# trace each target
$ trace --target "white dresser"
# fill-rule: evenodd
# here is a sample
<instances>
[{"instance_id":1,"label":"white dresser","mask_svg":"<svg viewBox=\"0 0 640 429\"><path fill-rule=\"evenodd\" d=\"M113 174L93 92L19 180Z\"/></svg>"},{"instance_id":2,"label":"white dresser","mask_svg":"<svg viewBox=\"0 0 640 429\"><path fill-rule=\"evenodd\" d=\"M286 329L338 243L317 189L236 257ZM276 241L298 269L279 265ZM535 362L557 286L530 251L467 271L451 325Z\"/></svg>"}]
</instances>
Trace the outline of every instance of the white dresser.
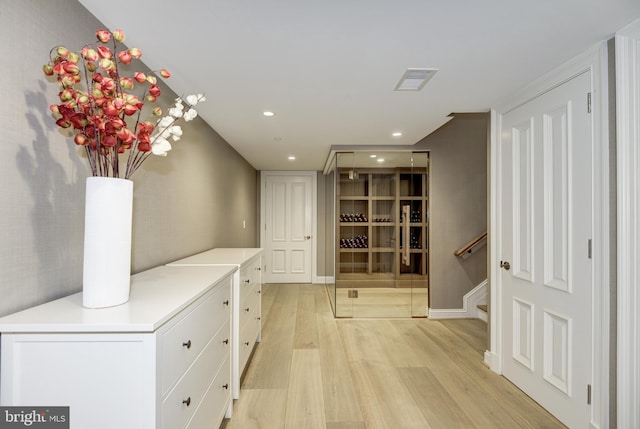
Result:
<instances>
[{"instance_id":1,"label":"white dresser","mask_svg":"<svg viewBox=\"0 0 640 429\"><path fill-rule=\"evenodd\" d=\"M159 267L132 276L130 300L123 305L102 309L87 309L82 306L82 293L75 294L1 318L0 406L69 406L71 429L139 429L218 428L226 414L231 415L231 327L232 279L237 270L236 266L208 266L204 267Z\"/></svg>"},{"instance_id":2,"label":"white dresser","mask_svg":"<svg viewBox=\"0 0 640 429\"><path fill-rule=\"evenodd\" d=\"M234 301L232 330L233 343L232 382L234 399L238 399L240 391L240 380L255 344L261 340L261 284L262 248L216 248L174 262L168 265L175 266L205 266L228 265L238 266L239 270L234 277Z\"/></svg>"}]
</instances>

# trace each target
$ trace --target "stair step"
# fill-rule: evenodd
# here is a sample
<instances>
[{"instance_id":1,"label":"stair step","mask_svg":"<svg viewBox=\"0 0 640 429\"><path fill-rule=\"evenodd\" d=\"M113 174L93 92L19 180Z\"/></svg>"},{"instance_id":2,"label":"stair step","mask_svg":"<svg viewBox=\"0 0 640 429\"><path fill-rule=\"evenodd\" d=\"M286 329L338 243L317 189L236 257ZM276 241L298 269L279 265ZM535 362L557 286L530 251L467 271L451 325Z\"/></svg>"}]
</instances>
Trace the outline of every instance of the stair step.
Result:
<instances>
[{"instance_id":1,"label":"stair step","mask_svg":"<svg viewBox=\"0 0 640 429\"><path fill-rule=\"evenodd\" d=\"M477 307L480 311L477 312L477 317L485 322L488 322L488 308L486 304L478 304Z\"/></svg>"}]
</instances>

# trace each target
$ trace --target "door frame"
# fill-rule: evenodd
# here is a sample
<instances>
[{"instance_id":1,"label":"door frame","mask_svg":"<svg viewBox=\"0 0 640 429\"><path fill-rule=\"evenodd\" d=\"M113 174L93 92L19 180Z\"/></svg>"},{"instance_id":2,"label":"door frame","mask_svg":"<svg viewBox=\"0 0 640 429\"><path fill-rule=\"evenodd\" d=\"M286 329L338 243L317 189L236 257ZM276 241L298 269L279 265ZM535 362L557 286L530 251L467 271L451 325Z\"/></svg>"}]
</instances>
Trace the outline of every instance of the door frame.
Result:
<instances>
[{"instance_id":1,"label":"door frame","mask_svg":"<svg viewBox=\"0 0 640 429\"><path fill-rule=\"evenodd\" d=\"M317 171L260 171L260 217L259 221L260 239L260 247L265 248L266 239L265 230L265 222L266 216L265 212L266 204L266 181L267 177L272 176L307 177L311 178L312 195L311 196L312 201L311 206L312 225L311 244L311 282L316 284L317 272L317 180ZM265 282L269 282L267 278ZM268 272L265 269L265 274Z\"/></svg>"},{"instance_id":2,"label":"door frame","mask_svg":"<svg viewBox=\"0 0 640 429\"><path fill-rule=\"evenodd\" d=\"M503 374L503 340L501 336L503 319L501 310L503 293L499 265L502 251L501 214L502 210L500 169L502 158L500 139L502 123L502 115L541 95L586 71L591 72L592 84L591 100L593 124L593 235L592 346L592 396L590 420L592 427L607 427L609 423L609 376L610 324L610 240L609 137L608 114L609 110L607 44L603 41L582 54L533 82L523 89L509 96L491 110L489 164L490 162L489 245L488 273L490 288L489 327L490 333L489 349L485 353L485 362L496 373Z\"/></svg>"},{"instance_id":3,"label":"door frame","mask_svg":"<svg viewBox=\"0 0 640 429\"><path fill-rule=\"evenodd\" d=\"M616 104L617 176L617 320L617 419L618 427L640 427L640 413L637 408L637 404L640 399L640 365L638 358L640 327L640 319L636 316L640 303L640 293L636 290L640 280L640 273L636 266L639 255L640 233L638 226L640 195L637 172L640 168L640 152L637 146L640 129L640 80L638 76L640 69L640 59L637 53L637 48L640 44L640 20L637 20L618 32L615 37L616 61Z\"/></svg>"}]
</instances>

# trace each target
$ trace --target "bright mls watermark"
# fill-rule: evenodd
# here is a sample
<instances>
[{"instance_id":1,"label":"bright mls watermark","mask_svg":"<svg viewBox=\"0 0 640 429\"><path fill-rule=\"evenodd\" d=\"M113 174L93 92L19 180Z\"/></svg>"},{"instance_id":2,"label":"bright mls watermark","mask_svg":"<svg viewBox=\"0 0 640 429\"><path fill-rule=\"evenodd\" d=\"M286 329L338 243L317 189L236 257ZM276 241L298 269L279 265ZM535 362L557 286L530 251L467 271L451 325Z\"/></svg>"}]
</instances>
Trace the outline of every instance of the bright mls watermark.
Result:
<instances>
[{"instance_id":1,"label":"bright mls watermark","mask_svg":"<svg viewBox=\"0 0 640 429\"><path fill-rule=\"evenodd\" d=\"M37 429L70 429L70 411L69 407L35 407L13 406L0 406L0 429L32 428Z\"/></svg>"}]
</instances>

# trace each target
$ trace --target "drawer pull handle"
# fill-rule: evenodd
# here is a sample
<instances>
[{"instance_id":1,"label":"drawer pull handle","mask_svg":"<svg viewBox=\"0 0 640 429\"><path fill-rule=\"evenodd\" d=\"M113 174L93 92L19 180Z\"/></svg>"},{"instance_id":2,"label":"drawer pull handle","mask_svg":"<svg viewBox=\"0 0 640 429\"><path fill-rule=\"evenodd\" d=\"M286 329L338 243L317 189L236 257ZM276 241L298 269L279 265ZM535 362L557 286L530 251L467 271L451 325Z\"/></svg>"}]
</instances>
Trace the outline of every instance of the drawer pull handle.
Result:
<instances>
[{"instance_id":1,"label":"drawer pull handle","mask_svg":"<svg viewBox=\"0 0 640 429\"><path fill-rule=\"evenodd\" d=\"M227 339L223 340L224 345L225 344L228 344L229 343L229 339Z\"/></svg>"},{"instance_id":2,"label":"drawer pull handle","mask_svg":"<svg viewBox=\"0 0 640 429\"><path fill-rule=\"evenodd\" d=\"M247 346L249 346L250 342L245 342L243 343Z\"/></svg>"},{"instance_id":3,"label":"drawer pull handle","mask_svg":"<svg viewBox=\"0 0 640 429\"><path fill-rule=\"evenodd\" d=\"M190 339L186 343L182 343L182 345L188 349L190 349L192 344Z\"/></svg>"},{"instance_id":4,"label":"drawer pull handle","mask_svg":"<svg viewBox=\"0 0 640 429\"><path fill-rule=\"evenodd\" d=\"M246 308L245 311L245 312L249 312L250 310L250 308Z\"/></svg>"},{"instance_id":5,"label":"drawer pull handle","mask_svg":"<svg viewBox=\"0 0 640 429\"><path fill-rule=\"evenodd\" d=\"M191 403L191 399L189 396L187 399L182 401L183 404L186 404L187 407L189 407Z\"/></svg>"},{"instance_id":6,"label":"drawer pull handle","mask_svg":"<svg viewBox=\"0 0 640 429\"><path fill-rule=\"evenodd\" d=\"M226 300L222 303L226 306L230 305L229 304L229 300Z\"/></svg>"},{"instance_id":7,"label":"drawer pull handle","mask_svg":"<svg viewBox=\"0 0 640 429\"><path fill-rule=\"evenodd\" d=\"M224 384L222 387L226 390L228 390L229 386L229 384Z\"/></svg>"},{"instance_id":8,"label":"drawer pull handle","mask_svg":"<svg viewBox=\"0 0 640 429\"><path fill-rule=\"evenodd\" d=\"M243 281L245 282L243 283L248 283L246 284L250 283L250 280L248 279Z\"/></svg>"},{"instance_id":9,"label":"drawer pull handle","mask_svg":"<svg viewBox=\"0 0 640 429\"><path fill-rule=\"evenodd\" d=\"M258 317L255 319L260 320L261 320L261 317Z\"/></svg>"}]
</instances>

